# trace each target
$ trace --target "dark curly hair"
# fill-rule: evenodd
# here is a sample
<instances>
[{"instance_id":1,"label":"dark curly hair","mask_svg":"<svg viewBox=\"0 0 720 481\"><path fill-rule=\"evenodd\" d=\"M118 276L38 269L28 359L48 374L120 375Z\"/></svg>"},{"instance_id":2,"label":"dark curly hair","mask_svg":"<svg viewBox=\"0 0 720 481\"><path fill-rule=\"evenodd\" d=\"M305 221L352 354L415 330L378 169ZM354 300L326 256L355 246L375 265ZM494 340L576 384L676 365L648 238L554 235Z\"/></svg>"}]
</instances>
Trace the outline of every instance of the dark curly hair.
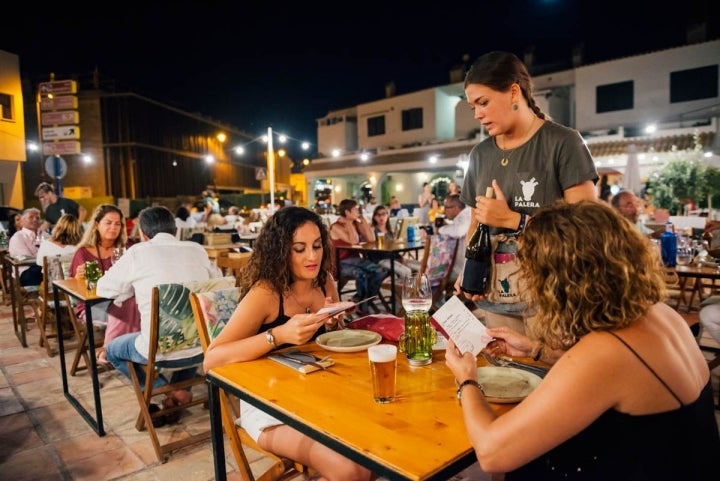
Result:
<instances>
[{"instance_id":1,"label":"dark curly hair","mask_svg":"<svg viewBox=\"0 0 720 481\"><path fill-rule=\"evenodd\" d=\"M241 290L242 296L246 295L252 286L261 281L270 285L279 293L285 293L290 287L293 282L290 261L294 232L303 225L309 222L316 225L320 232L323 250L319 273L312 286L324 288L328 275L332 267L332 246L327 228L318 214L304 207L292 206L286 206L276 211L265 223L260 233L254 243L253 251L247 266L243 270L241 278Z\"/></svg>"},{"instance_id":2,"label":"dark curly hair","mask_svg":"<svg viewBox=\"0 0 720 481\"><path fill-rule=\"evenodd\" d=\"M537 310L536 315L528 324L529 333L556 349L568 348L589 332L625 328L645 314L652 305L666 299L666 286L658 249L616 210L604 202L585 200L571 204L560 200L536 210L522 234L518 256L527 284L529 297Z\"/></svg>"}]
</instances>

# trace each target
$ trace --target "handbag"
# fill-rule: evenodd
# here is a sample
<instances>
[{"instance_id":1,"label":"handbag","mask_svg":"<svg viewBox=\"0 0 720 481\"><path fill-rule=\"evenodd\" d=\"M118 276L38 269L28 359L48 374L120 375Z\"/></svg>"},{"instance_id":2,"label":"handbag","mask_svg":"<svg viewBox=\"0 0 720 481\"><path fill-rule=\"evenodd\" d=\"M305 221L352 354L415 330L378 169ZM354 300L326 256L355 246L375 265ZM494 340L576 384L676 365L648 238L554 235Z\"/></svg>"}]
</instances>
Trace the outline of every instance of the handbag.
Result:
<instances>
[{"instance_id":1,"label":"handbag","mask_svg":"<svg viewBox=\"0 0 720 481\"><path fill-rule=\"evenodd\" d=\"M517 257L518 246L516 234L499 234L492 237L491 241L493 254L492 259L492 274L491 281L488 292L486 296L489 301L497 303L511 304L523 302L522 294L526 289L526 283L522 275L519 263Z\"/></svg>"}]
</instances>

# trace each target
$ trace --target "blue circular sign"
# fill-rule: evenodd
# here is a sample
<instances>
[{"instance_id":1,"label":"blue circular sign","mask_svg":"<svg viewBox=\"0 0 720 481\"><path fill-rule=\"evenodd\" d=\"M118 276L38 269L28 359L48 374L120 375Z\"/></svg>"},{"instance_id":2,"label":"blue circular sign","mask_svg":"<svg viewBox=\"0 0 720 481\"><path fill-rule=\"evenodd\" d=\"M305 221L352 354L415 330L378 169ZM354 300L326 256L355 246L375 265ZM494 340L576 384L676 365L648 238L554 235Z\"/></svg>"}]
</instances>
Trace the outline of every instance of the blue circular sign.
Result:
<instances>
[{"instance_id":1,"label":"blue circular sign","mask_svg":"<svg viewBox=\"0 0 720 481\"><path fill-rule=\"evenodd\" d=\"M45 165L45 170L48 175L55 179L62 179L67 173L67 165L65 160L61 157L57 155L51 155L46 158Z\"/></svg>"}]
</instances>

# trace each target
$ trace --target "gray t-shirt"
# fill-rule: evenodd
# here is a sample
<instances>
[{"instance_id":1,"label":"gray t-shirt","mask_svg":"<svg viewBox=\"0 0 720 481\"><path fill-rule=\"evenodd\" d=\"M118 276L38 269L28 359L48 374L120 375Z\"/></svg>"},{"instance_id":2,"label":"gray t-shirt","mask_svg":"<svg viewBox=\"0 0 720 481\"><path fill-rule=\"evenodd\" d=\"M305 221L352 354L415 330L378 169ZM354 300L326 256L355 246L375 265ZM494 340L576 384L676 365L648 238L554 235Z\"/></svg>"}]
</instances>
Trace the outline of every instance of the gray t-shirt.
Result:
<instances>
[{"instance_id":1,"label":"gray t-shirt","mask_svg":"<svg viewBox=\"0 0 720 481\"><path fill-rule=\"evenodd\" d=\"M595 164L583 140L577 131L548 120L526 143L511 151L505 152L498 148L493 137L486 139L471 149L469 164L461 194L462 201L471 208L476 204L476 195L485 195L486 188L492 185L493 178L498 182L511 210L531 215L534 211L563 197L563 190L588 180L597 182L598 176ZM476 303L478 307L496 313L510 315L520 315L525 307L525 303L505 304L483 300ZM513 232L512 229L495 228L491 228L491 234ZM501 166L501 160L505 157L509 159L506 166Z\"/></svg>"},{"instance_id":2,"label":"gray t-shirt","mask_svg":"<svg viewBox=\"0 0 720 481\"><path fill-rule=\"evenodd\" d=\"M476 195L485 195L486 188L492 185L492 179L497 180L511 210L531 214L540 207L563 197L563 190L588 180L598 181L597 169L588 149L577 131L551 121L546 121L539 130L524 144L509 152L504 152L496 146L495 137L488 138L478 144L471 150L468 170L461 193L461 198L466 205L474 208ZM503 157L508 157L508 164L503 167L501 161ZM491 229L491 233L498 233L504 229Z\"/></svg>"}]
</instances>

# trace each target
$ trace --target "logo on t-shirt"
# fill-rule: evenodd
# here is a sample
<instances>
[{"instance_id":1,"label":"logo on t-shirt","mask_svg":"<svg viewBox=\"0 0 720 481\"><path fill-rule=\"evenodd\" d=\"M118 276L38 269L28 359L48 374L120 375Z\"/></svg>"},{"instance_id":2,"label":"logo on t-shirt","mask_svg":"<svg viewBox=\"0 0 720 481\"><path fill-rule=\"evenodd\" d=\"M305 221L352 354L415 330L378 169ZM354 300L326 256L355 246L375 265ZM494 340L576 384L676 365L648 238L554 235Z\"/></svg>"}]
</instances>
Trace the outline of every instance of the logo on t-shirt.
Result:
<instances>
[{"instance_id":1,"label":"logo on t-shirt","mask_svg":"<svg viewBox=\"0 0 720 481\"><path fill-rule=\"evenodd\" d=\"M532 200L532 198L535 193L535 189L538 184L535 177L534 177L527 181L520 180L522 187L523 196L516 196L514 200L514 205L517 207L524 207L537 208L540 206L538 202Z\"/></svg>"}]
</instances>

